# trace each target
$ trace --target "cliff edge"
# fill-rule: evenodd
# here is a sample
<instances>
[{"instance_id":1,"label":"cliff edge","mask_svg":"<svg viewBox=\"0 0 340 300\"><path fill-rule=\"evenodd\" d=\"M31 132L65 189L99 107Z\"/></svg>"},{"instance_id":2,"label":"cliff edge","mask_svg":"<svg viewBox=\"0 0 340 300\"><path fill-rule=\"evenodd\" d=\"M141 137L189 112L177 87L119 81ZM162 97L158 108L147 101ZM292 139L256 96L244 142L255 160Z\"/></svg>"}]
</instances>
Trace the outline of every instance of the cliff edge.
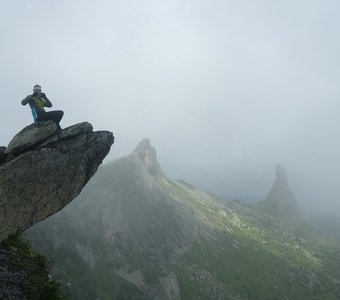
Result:
<instances>
[{"instance_id":1,"label":"cliff edge","mask_svg":"<svg viewBox=\"0 0 340 300\"><path fill-rule=\"evenodd\" d=\"M51 121L30 124L16 135L7 147L0 147L0 242L11 235L22 232L34 224L57 212L78 196L85 185L95 173L98 167L109 151L114 141L113 133L106 131L94 132L91 124L86 122L77 124L58 132L56 125Z\"/></svg>"}]
</instances>

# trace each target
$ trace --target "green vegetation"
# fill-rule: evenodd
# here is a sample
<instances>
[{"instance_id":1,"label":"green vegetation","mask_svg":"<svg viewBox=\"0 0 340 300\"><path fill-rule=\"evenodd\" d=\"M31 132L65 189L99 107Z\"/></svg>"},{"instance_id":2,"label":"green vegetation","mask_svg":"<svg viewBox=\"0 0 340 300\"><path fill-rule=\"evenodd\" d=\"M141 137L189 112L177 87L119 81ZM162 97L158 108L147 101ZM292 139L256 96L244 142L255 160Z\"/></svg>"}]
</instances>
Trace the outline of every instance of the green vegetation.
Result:
<instances>
[{"instance_id":1,"label":"green vegetation","mask_svg":"<svg viewBox=\"0 0 340 300\"><path fill-rule=\"evenodd\" d=\"M186 270L184 265L180 264L171 267L172 270L176 275L178 279L181 297L181 299L190 300L195 300L204 299L208 300L212 299L201 290L201 284L198 282L192 279Z\"/></svg>"},{"instance_id":2,"label":"green vegetation","mask_svg":"<svg viewBox=\"0 0 340 300\"><path fill-rule=\"evenodd\" d=\"M214 230L214 238L204 239L197 241L173 269L178 277L182 299L209 299L213 293L209 289L209 285L222 288L221 295L251 299L338 299L340 294L339 281L335 279L340 277L340 265L339 246L324 237L306 224L296 219L284 220L278 220L262 212L248 208L237 203L220 204L216 201L211 201L210 196L198 190L193 189L179 182L167 187L196 212L207 217Z\"/></svg>"},{"instance_id":3,"label":"green vegetation","mask_svg":"<svg viewBox=\"0 0 340 300\"><path fill-rule=\"evenodd\" d=\"M206 279L200 281L200 279L192 280L193 274L198 278L208 272L213 278L212 285L215 286L222 284L226 285L226 290L231 290L234 294L243 295L249 299L285 299L285 297L296 299L336 299L332 295L328 288L336 289L336 286L331 287L326 285L319 280L315 282L315 274L310 270L300 265L294 265L280 258L274 256L262 249L254 250L254 245L243 243L237 248L233 247L226 238L220 237L219 243L204 242L195 244L188 253L174 269L180 281L181 293L184 299L192 299L190 292L193 286L198 285L202 288L208 283Z\"/></svg>"},{"instance_id":4,"label":"green vegetation","mask_svg":"<svg viewBox=\"0 0 340 300\"><path fill-rule=\"evenodd\" d=\"M13 256L12 262L18 269L19 272L28 272L29 276L27 281L22 282L22 289L26 297L31 300L59 300L63 299L59 289L58 283L54 280L49 278L48 273L48 259L42 255L33 253L29 242L20 234L16 234L1 242L1 247L11 252L15 248L15 259Z\"/></svg>"},{"instance_id":5,"label":"green vegetation","mask_svg":"<svg viewBox=\"0 0 340 300\"><path fill-rule=\"evenodd\" d=\"M33 258L34 255L33 255L30 243L20 234L16 234L18 235L13 235L9 237L5 240L1 242L1 246L7 250L11 250L11 248L15 248L20 254L26 257Z\"/></svg>"},{"instance_id":6,"label":"green vegetation","mask_svg":"<svg viewBox=\"0 0 340 300\"><path fill-rule=\"evenodd\" d=\"M170 181L165 176L152 177L133 160L129 170L121 159L114 168L114 176L107 174L97 181L101 184L91 188L90 194L64 216L54 219L49 226L41 225L35 234L35 245L41 246L54 259L54 275L70 288L64 292L66 299L136 299L141 300L148 299L162 288L157 284L165 282L159 278L172 272L176 274L182 300L236 299L261 300L266 299L333 300L340 299L340 244L324 236L296 217L285 218L272 215L253 205L244 205L239 202L223 200L180 181ZM51 229L55 235L50 240Z\"/></svg>"}]
</instances>

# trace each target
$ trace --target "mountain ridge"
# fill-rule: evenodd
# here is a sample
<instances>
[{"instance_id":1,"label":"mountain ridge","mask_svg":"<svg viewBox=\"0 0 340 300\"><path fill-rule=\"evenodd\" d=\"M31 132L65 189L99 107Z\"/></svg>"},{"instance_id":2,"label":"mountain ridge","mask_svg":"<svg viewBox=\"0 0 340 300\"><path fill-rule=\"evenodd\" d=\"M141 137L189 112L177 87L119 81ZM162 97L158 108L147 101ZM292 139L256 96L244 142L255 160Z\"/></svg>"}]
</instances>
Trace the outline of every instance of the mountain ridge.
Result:
<instances>
[{"instance_id":1,"label":"mountain ridge","mask_svg":"<svg viewBox=\"0 0 340 300\"><path fill-rule=\"evenodd\" d=\"M52 272L64 285L64 294L70 299L161 299L280 299L336 299L340 294L338 284L340 259L338 253L339 245L317 233L299 219L279 219L274 215L234 201L224 202L210 194L179 180L170 180L162 173L156 172L144 154L149 153L152 159L156 158L155 150L147 141L142 143L145 152L137 151L103 166L81 195L63 211L30 229L27 233L34 246L54 260ZM71 268L67 261L73 261Z\"/></svg>"}]
</instances>

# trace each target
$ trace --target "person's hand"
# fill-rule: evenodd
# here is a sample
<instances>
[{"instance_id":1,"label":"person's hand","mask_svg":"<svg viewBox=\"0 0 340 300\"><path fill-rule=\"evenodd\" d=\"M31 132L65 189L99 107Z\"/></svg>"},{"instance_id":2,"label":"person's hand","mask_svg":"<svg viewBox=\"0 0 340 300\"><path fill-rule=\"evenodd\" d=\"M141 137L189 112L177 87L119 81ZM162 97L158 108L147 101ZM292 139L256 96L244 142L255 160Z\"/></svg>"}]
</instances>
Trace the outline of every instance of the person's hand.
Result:
<instances>
[{"instance_id":1,"label":"person's hand","mask_svg":"<svg viewBox=\"0 0 340 300\"><path fill-rule=\"evenodd\" d=\"M40 96L44 98L46 97L45 93L40 93Z\"/></svg>"}]
</instances>

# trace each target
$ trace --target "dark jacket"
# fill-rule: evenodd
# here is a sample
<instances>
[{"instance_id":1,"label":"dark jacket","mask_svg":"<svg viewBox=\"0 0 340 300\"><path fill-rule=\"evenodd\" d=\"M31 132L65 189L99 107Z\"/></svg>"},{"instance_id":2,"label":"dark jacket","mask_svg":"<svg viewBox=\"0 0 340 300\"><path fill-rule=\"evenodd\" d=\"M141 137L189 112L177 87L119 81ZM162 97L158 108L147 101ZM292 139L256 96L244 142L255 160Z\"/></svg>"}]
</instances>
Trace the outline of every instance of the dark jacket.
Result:
<instances>
[{"instance_id":1,"label":"dark jacket","mask_svg":"<svg viewBox=\"0 0 340 300\"><path fill-rule=\"evenodd\" d=\"M46 96L44 93L32 93L34 94L28 96L21 102L23 106L24 105L29 104L30 107L32 111L32 113L34 120L36 120L38 116L38 112L45 111L44 107L52 107L52 103L50 101Z\"/></svg>"}]
</instances>

